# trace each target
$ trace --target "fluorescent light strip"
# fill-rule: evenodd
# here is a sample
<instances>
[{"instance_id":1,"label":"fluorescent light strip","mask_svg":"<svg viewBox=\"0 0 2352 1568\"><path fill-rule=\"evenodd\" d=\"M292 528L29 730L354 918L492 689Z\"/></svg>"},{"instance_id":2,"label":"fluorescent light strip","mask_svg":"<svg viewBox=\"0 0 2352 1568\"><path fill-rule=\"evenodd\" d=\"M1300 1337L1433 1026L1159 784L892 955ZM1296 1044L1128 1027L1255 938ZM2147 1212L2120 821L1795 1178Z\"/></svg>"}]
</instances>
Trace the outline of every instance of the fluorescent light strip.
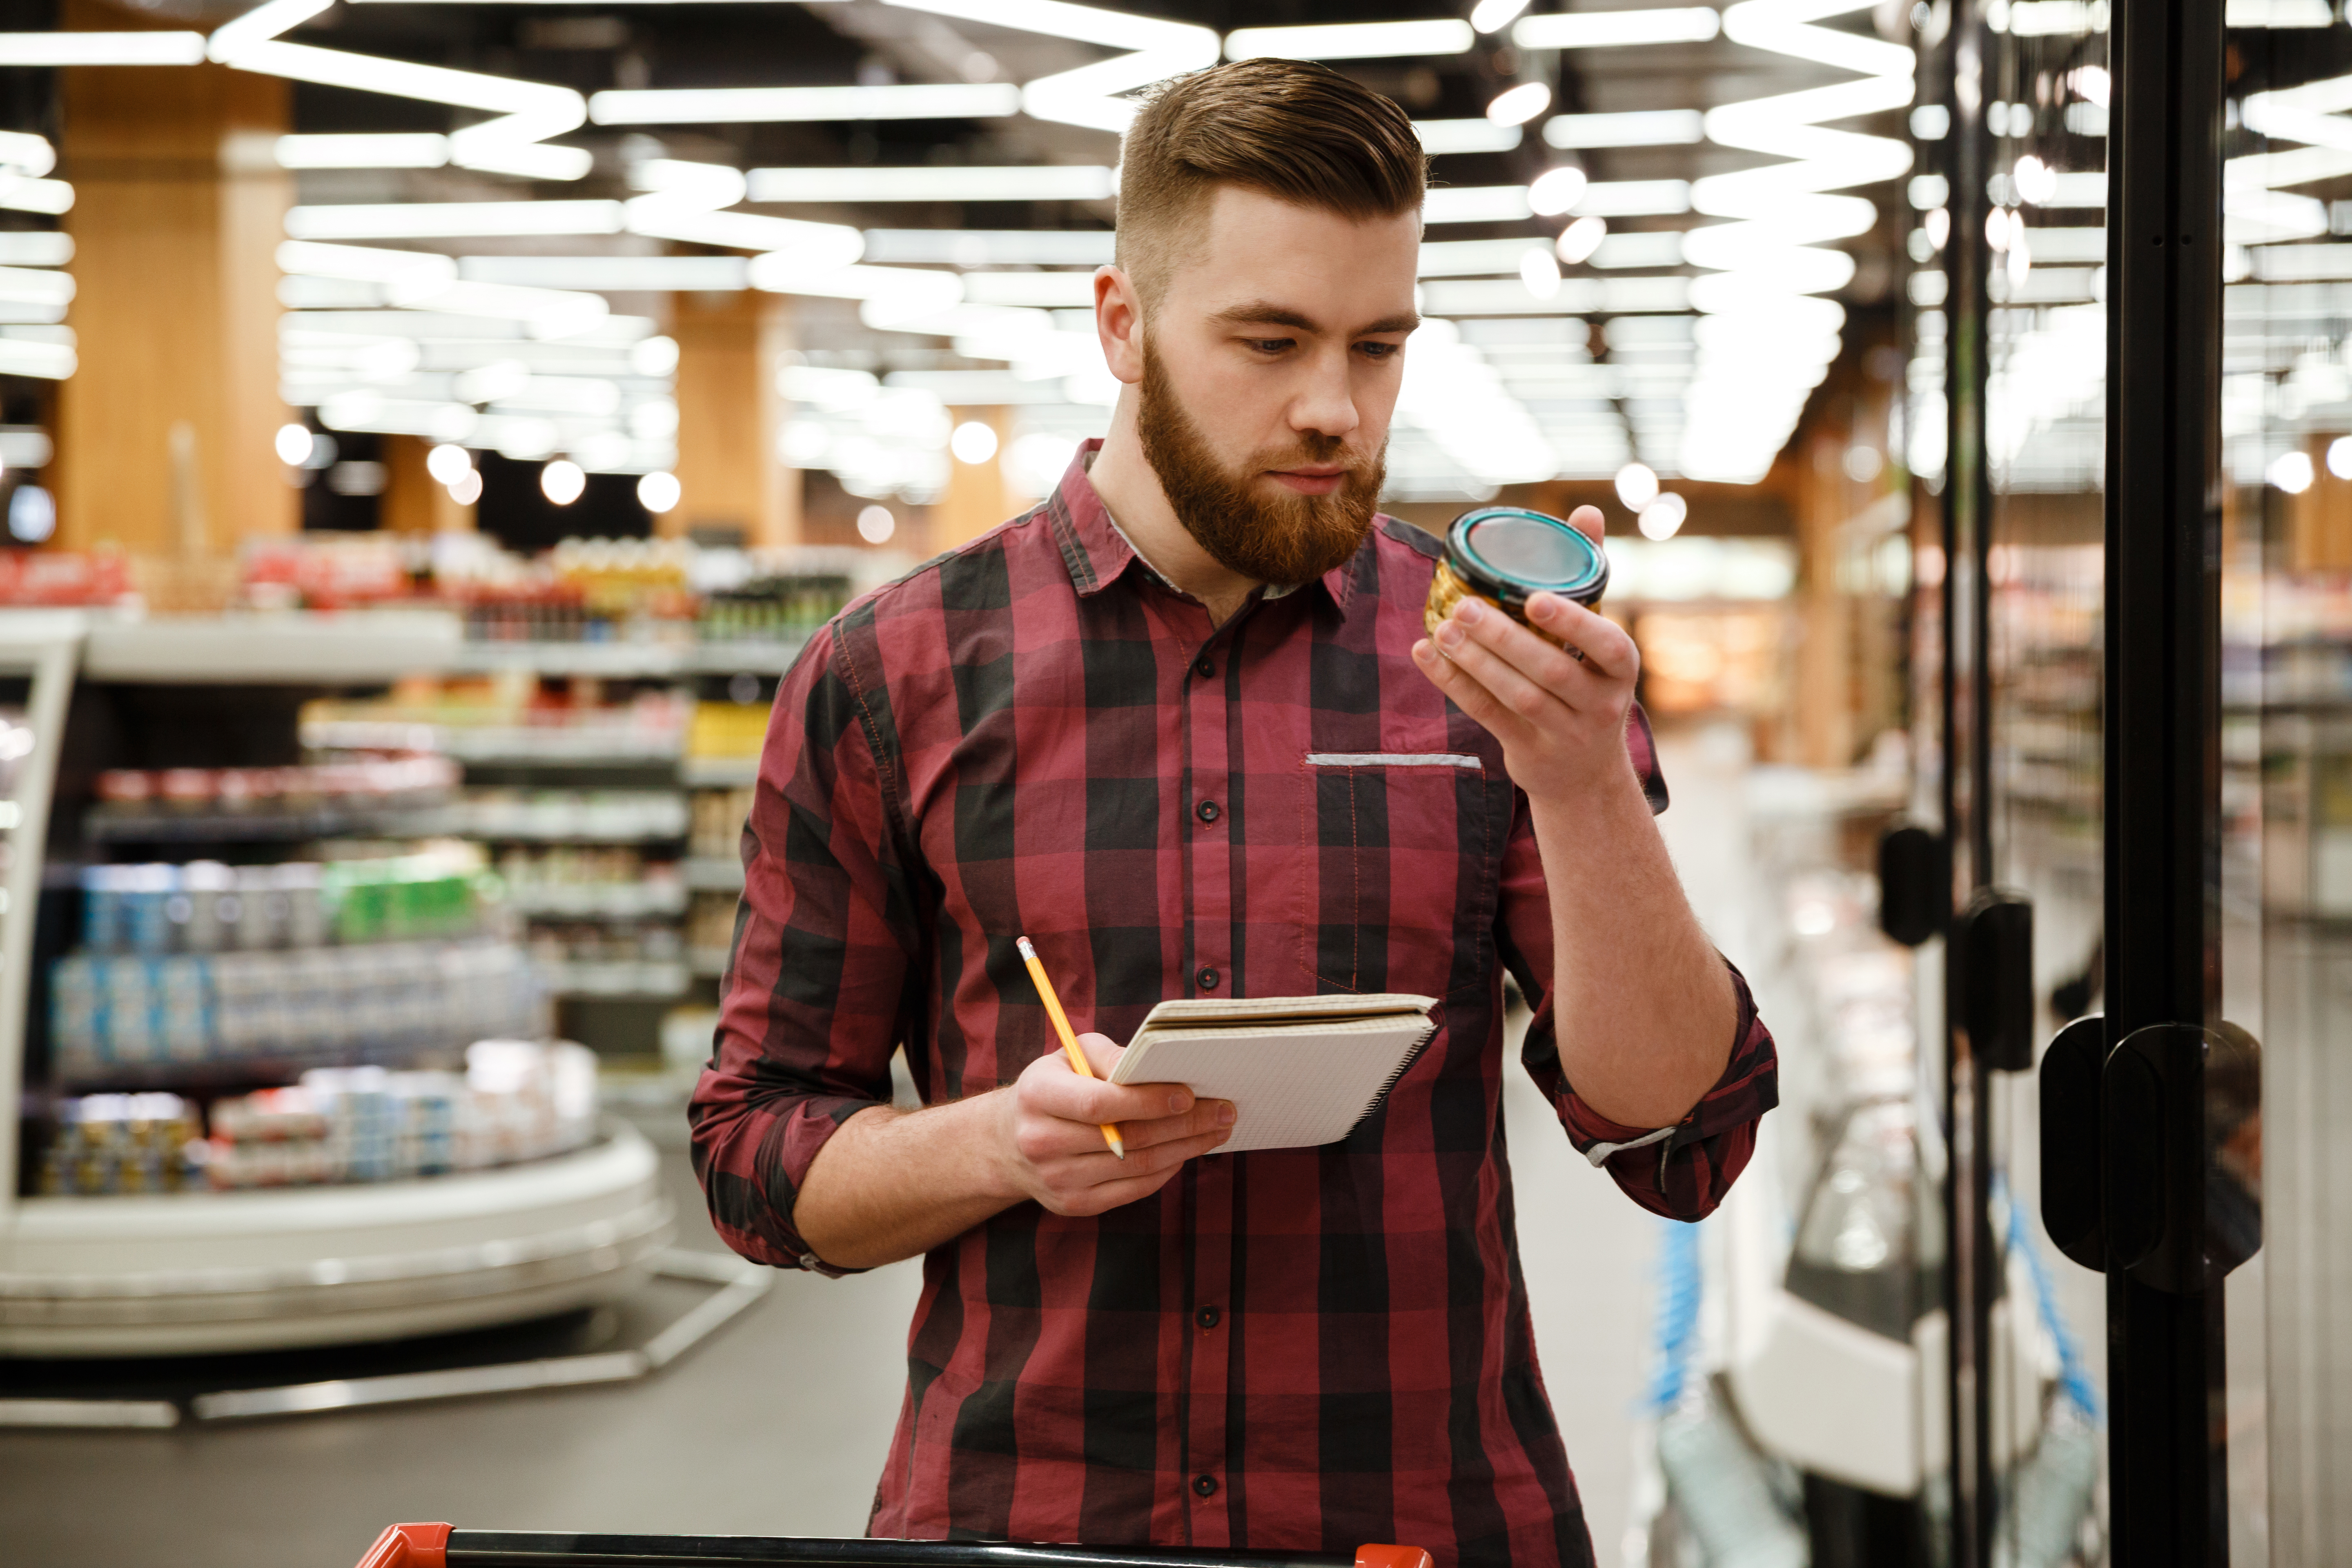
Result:
<instances>
[{"instance_id":1,"label":"fluorescent light strip","mask_svg":"<svg viewBox=\"0 0 2352 1568\"><path fill-rule=\"evenodd\" d=\"M1116 49L1147 51L1182 49L1207 28L1060 0L884 0L887 5L985 25L1085 42Z\"/></svg>"},{"instance_id":2,"label":"fluorescent light strip","mask_svg":"<svg viewBox=\"0 0 2352 1568\"><path fill-rule=\"evenodd\" d=\"M1477 36L1468 22L1454 18L1439 19L1242 28L1226 35L1223 47L1227 59L1270 58L1310 60L1454 55L1469 51Z\"/></svg>"},{"instance_id":3,"label":"fluorescent light strip","mask_svg":"<svg viewBox=\"0 0 2352 1568\"><path fill-rule=\"evenodd\" d=\"M0 267L0 301L20 304L54 307L66 305L74 299L76 291L75 280L69 274L52 270Z\"/></svg>"},{"instance_id":4,"label":"fluorescent light strip","mask_svg":"<svg viewBox=\"0 0 2352 1568\"><path fill-rule=\"evenodd\" d=\"M561 289L601 291L670 291L726 292L747 288L748 259L740 257L693 256L613 257L598 256L477 256L458 258L457 276L469 281Z\"/></svg>"},{"instance_id":5,"label":"fluorescent light strip","mask_svg":"<svg viewBox=\"0 0 2352 1568\"><path fill-rule=\"evenodd\" d=\"M590 120L604 125L792 122L907 119L984 119L1010 117L1022 110L1022 89L1009 84L902 84L883 86L643 89L617 89L597 92L587 100Z\"/></svg>"},{"instance_id":6,"label":"fluorescent light strip","mask_svg":"<svg viewBox=\"0 0 2352 1568\"><path fill-rule=\"evenodd\" d=\"M1423 286L1424 310L1436 316L1477 315L1616 314L1683 311L1691 308L1690 290L1697 279L1675 275L1650 278L1566 279L1549 300L1538 300L1518 279L1470 279L1433 281Z\"/></svg>"},{"instance_id":7,"label":"fluorescent light strip","mask_svg":"<svg viewBox=\"0 0 2352 1568\"><path fill-rule=\"evenodd\" d=\"M1532 216L1525 185L1434 187L1426 193L1423 215L1427 224L1522 221Z\"/></svg>"},{"instance_id":8,"label":"fluorescent light strip","mask_svg":"<svg viewBox=\"0 0 2352 1568\"><path fill-rule=\"evenodd\" d=\"M0 231L0 266L23 267L63 267L71 260L75 250L72 237L58 231Z\"/></svg>"},{"instance_id":9,"label":"fluorescent light strip","mask_svg":"<svg viewBox=\"0 0 2352 1568\"><path fill-rule=\"evenodd\" d=\"M1678 231L1612 234L1604 237L1589 259L1589 266L1608 269L1675 268L1683 265L1685 235Z\"/></svg>"},{"instance_id":10,"label":"fluorescent light strip","mask_svg":"<svg viewBox=\"0 0 2352 1568\"><path fill-rule=\"evenodd\" d=\"M1584 195L1569 209L1573 216L1676 216L1692 211L1692 187L1689 182L1676 179L1638 181L1592 182L1586 186Z\"/></svg>"},{"instance_id":11,"label":"fluorescent light strip","mask_svg":"<svg viewBox=\"0 0 2352 1568\"><path fill-rule=\"evenodd\" d=\"M286 232L293 238L320 240L476 237L566 235L611 235L625 231L625 208L620 201L587 201L369 204L295 206L287 213Z\"/></svg>"},{"instance_id":12,"label":"fluorescent light strip","mask_svg":"<svg viewBox=\"0 0 2352 1568\"><path fill-rule=\"evenodd\" d=\"M290 275L377 283L439 287L457 280L457 268L452 258L436 253L388 249L290 239L278 246L274 258L280 270Z\"/></svg>"},{"instance_id":13,"label":"fluorescent light strip","mask_svg":"<svg viewBox=\"0 0 2352 1568\"><path fill-rule=\"evenodd\" d=\"M1517 149L1524 136L1519 125L1500 126L1482 118L1413 121L1413 127L1426 153L1432 155L1508 152Z\"/></svg>"},{"instance_id":14,"label":"fluorescent light strip","mask_svg":"<svg viewBox=\"0 0 2352 1568\"><path fill-rule=\"evenodd\" d=\"M68 379L79 366L75 350L68 345L0 338L0 373L51 380Z\"/></svg>"},{"instance_id":15,"label":"fluorescent light strip","mask_svg":"<svg viewBox=\"0 0 2352 1568\"><path fill-rule=\"evenodd\" d=\"M0 33L0 67L182 66L202 63L205 57L205 36L196 32L156 31L149 32L79 32Z\"/></svg>"},{"instance_id":16,"label":"fluorescent light strip","mask_svg":"<svg viewBox=\"0 0 2352 1568\"><path fill-rule=\"evenodd\" d=\"M1584 11L1528 16L1518 21L1512 29L1513 43L1524 49L1573 49L1706 41L1716 38L1724 25L1722 16L1712 7L1693 6L1622 11Z\"/></svg>"},{"instance_id":17,"label":"fluorescent light strip","mask_svg":"<svg viewBox=\"0 0 2352 1568\"><path fill-rule=\"evenodd\" d=\"M1517 275L1528 251L1544 248L1549 242L1537 236L1513 238L1457 241L1425 241L1420 246L1418 273L1421 278Z\"/></svg>"},{"instance_id":18,"label":"fluorescent light strip","mask_svg":"<svg viewBox=\"0 0 2352 1568\"><path fill-rule=\"evenodd\" d=\"M931 167L755 168L747 173L748 200L765 203L965 202L1049 200L1107 200L1115 191L1115 171L1106 165L1069 165Z\"/></svg>"},{"instance_id":19,"label":"fluorescent light strip","mask_svg":"<svg viewBox=\"0 0 2352 1568\"><path fill-rule=\"evenodd\" d=\"M289 169L372 168L437 168L446 166L450 158L449 137L436 133L331 133L281 135L275 140L274 155L278 166Z\"/></svg>"},{"instance_id":20,"label":"fluorescent light strip","mask_svg":"<svg viewBox=\"0 0 2352 1568\"><path fill-rule=\"evenodd\" d=\"M1696 110L1663 110L1601 113L1570 114L1551 117L1543 127L1543 140L1551 147L1566 149L1693 144L1704 140L1704 115Z\"/></svg>"},{"instance_id":21,"label":"fluorescent light strip","mask_svg":"<svg viewBox=\"0 0 2352 1568\"><path fill-rule=\"evenodd\" d=\"M865 259L869 262L978 267L1027 265L1097 267L1112 263L1115 254L1115 234L1109 230L1015 230L871 229L865 231Z\"/></svg>"},{"instance_id":22,"label":"fluorescent light strip","mask_svg":"<svg viewBox=\"0 0 2352 1568\"><path fill-rule=\"evenodd\" d=\"M0 174L0 209L37 213L55 216L69 211L74 202L73 187L65 181L51 179L12 179Z\"/></svg>"},{"instance_id":23,"label":"fluorescent light strip","mask_svg":"<svg viewBox=\"0 0 2352 1568\"><path fill-rule=\"evenodd\" d=\"M1046 309L1084 309L1093 304L1094 275L1091 271L1060 272L969 272L963 275L965 298L974 303Z\"/></svg>"}]
</instances>

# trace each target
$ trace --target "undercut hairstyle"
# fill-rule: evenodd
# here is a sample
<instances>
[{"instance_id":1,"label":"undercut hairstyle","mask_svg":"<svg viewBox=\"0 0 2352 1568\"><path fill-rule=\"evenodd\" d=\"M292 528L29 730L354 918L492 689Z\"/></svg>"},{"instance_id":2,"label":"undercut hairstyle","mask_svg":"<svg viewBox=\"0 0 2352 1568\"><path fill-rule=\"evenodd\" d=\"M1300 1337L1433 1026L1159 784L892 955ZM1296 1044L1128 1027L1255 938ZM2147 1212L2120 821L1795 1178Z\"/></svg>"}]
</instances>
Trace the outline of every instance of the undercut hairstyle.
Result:
<instances>
[{"instance_id":1,"label":"undercut hairstyle","mask_svg":"<svg viewBox=\"0 0 2352 1568\"><path fill-rule=\"evenodd\" d=\"M1201 216L1219 186L1233 184L1361 222L1419 210L1426 191L1428 158L1407 115L1394 101L1320 64L1254 58L1171 79L1150 94L1123 138L1115 255L1150 310L1197 238Z\"/></svg>"}]
</instances>

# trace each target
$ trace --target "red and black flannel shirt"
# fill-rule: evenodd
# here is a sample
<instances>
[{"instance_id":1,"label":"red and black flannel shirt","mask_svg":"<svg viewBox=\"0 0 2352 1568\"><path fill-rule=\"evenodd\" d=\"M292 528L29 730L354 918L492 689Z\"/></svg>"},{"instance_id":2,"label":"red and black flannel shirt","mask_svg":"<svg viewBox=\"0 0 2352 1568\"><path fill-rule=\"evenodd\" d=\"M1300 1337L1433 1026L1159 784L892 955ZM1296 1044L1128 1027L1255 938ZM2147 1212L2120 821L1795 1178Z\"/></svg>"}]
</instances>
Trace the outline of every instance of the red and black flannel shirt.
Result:
<instances>
[{"instance_id":1,"label":"red and black flannel shirt","mask_svg":"<svg viewBox=\"0 0 2352 1568\"><path fill-rule=\"evenodd\" d=\"M1686 1121L1662 1135L1597 1116L1563 1078L1549 1001L1553 930L1528 813L1490 735L1444 700L1410 661L1434 562L1429 537L1386 518L1349 563L1286 595L1260 595L1221 626L1134 555L1086 478L1090 447L1045 505L855 604L814 638L779 690L744 842L747 878L716 1049L692 1106L696 1160L720 1233L747 1258L826 1271L793 1226L795 1192L826 1139L850 1116L891 1099L889 1058L901 1046L927 1103L1006 1086L1056 1039L1013 943L1031 935L1076 1027L1127 1039L1154 1004L1170 997L1394 990L1441 997L1434 1037L1379 1110L1336 1145L1201 1157L1152 1197L1086 1219L1021 1204L930 1253L908 1346L908 1388L869 1525L875 1535L1350 1552L1366 1541L1424 1545L1442 1564L1589 1564L1579 1497L1536 1363L1501 1119L1504 966L1538 1005L1521 1058L1576 1142L1645 1208L1692 1220L1714 1207L1751 1152L1757 1119L1775 1103L1775 1052L1742 984L1728 1068ZM1656 783L1646 723L1634 725L1635 760Z\"/></svg>"}]
</instances>

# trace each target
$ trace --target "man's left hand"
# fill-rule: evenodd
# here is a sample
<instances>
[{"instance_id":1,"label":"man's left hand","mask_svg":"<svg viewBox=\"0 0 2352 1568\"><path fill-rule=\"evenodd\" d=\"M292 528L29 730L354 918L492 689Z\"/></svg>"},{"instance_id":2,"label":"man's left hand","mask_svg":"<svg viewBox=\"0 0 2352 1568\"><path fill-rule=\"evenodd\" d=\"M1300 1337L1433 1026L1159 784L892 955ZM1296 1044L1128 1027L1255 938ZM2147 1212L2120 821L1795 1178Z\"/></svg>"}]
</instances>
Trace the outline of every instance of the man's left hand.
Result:
<instances>
[{"instance_id":1,"label":"man's left hand","mask_svg":"<svg viewBox=\"0 0 2352 1568\"><path fill-rule=\"evenodd\" d=\"M1529 598L1529 622L1565 641L1581 658L1537 636L1486 603L1465 595L1441 625L1435 640L1417 640L1412 654L1422 670L1454 702L1500 741L1510 776L1536 803L1555 804L1636 783L1623 738L1640 662L1632 637L1605 616L1548 592ZM1599 542L1604 521L1597 507L1580 507L1568 521Z\"/></svg>"}]
</instances>

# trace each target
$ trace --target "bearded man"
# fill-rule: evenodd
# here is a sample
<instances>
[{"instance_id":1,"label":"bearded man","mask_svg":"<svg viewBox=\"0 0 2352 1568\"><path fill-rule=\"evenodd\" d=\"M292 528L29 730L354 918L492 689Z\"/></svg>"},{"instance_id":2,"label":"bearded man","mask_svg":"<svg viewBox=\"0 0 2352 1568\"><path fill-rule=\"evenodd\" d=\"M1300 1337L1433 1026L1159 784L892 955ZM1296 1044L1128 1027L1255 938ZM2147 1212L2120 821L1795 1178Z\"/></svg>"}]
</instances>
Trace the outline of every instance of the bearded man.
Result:
<instances>
[{"instance_id":1,"label":"bearded man","mask_svg":"<svg viewBox=\"0 0 2352 1568\"><path fill-rule=\"evenodd\" d=\"M697 1163L721 1234L748 1258L832 1274L924 1256L904 1405L869 1524L875 1535L1344 1553L1369 1541L1423 1545L1444 1564L1587 1564L1592 1550L1532 1347L1500 1116L1505 969L1537 1005L1520 1057L1578 1146L1644 1207L1694 1220L1720 1200L1774 1100L1772 1043L1685 904L1651 816L1658 785L1628 637L1601 616L1548 595L1530 612L1580 658L1466 601L1430 644L1421 630L1435 543L1373 510L1411 333L1425 160L1398 107L1319 66L1251 60L1175 79L1143 106L1125 141L1116 264L1095 279L1099 341L1123 387L1106 441L1087 444L1045 503L855 604L814 639L779 690L745 840L746 886L716 1049L692 1108ZM1436 1033L1380 1108L1339 1144L1221 1155L1233 1109L1173 1085L1111 1086L1069 1067L1013 943L1033 938L1099 1073L1161 999L1393 991L1436 996ZM903 1047L925 1107L891 1108L889 1058ZM1097 1128L1122 1126L1123 1161Z\"/></svg>"}]
</instances>

